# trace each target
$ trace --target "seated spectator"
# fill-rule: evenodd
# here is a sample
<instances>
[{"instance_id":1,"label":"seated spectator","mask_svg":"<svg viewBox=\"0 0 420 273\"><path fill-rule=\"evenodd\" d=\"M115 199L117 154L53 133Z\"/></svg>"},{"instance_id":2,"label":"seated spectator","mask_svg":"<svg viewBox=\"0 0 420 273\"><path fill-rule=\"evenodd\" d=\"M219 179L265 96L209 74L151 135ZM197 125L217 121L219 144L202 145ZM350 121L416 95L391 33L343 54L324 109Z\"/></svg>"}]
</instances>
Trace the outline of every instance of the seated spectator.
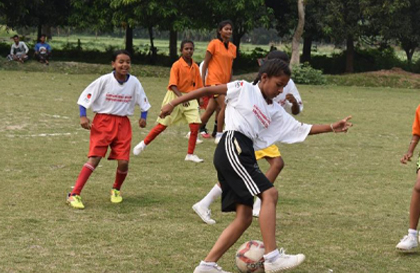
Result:
<instances>
[{"instance_id":1,"label":"seated spectator","mask_svg":"<svg viewBox=\"0 0 420 273\"><path fill-rule=\"evenodd\" d=\"M14 60L19 62L24 63L24 61L28 59L28 55L27 54L29 50L29 49L26 44L22 41L21 42L18 35L15 35L11 38L13 38L14 42L11 47L10 53L7 57L10 61Z\"/></svg>"},{"instance_id":2,"label":"seated spectator","mask_svg":"<svg viewBox=\"0 0 420 273\"><path fill-rule=\"evenodd\" d=\"M37 44L35 46L35 58L41 63L45 63L47 66L49 63L49 59L51 55L51 46L47 43L45 43L46 34L42 34L39 38L39 40Z\"/></svg>"}]
</instances>

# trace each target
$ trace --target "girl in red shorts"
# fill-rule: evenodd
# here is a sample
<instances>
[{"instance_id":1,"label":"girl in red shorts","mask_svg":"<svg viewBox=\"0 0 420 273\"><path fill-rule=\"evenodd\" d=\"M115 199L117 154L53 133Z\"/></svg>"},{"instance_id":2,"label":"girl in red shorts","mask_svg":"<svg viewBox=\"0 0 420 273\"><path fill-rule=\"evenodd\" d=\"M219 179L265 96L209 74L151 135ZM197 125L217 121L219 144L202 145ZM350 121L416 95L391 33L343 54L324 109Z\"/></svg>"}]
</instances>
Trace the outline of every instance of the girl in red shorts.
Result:
<instances>
[{"instance_id":1,"label":"girl in red shorts","mask_svg":"<svg viewBox=\"0 0 420 273\"><path fill-rule=\"evenodd\" d=\"M105 157L109 146L111 151L108 157L109 160L117 160L118 164L115 181L111 193L111 203L122 203L122 198L120 193L120 189L127 175L132 136L131 125L128 116L133 115L135 105L139 105L141 109L141 116L139 122L139 126L143 129L146 125L147 111L151 107L141 84L135 76L129 74L131 63L131 58L128 52L124 50L119 50L114 53L112 62L113 72L102 76L90 84L82 93L78 101L80 112L80 124L85 129L90 130L90 146L88 156L88 160L84 165L77 179L72 192L68 194L67 202L71 207L83 210L84 206L81 200L80 194L85 184L92 173L98 165L102 157ZM86 108L91 108L95 115L92 122L86 117Z\"/></svg>"}]
</instances>

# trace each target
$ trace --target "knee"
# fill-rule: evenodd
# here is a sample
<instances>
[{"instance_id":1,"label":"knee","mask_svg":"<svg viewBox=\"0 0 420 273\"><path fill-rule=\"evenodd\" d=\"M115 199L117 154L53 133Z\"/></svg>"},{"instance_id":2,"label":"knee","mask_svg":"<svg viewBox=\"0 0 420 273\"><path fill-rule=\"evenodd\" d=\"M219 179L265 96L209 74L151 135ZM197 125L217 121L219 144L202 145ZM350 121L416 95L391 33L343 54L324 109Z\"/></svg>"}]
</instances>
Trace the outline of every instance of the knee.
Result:
<instances>
[{"instance_id":1,"label":"knee","mask_svg":"<svg viewBox=\"0 0 420 273\"><path fill-rule=\"evenodd\" d=\"M278 192L276 188L274 187L273 187L268 190L264 192L263 191L262 197L263 201L268 202L272 202L276 204L277 204L278 198Z\"/></svg>"},{"instance_id":2,"label":"knee","mask_svg":"<svg viewBox=\"0 0 420 273\"><path fill-rule=\"evenodd\" d=\"M415 185L414 186L413 191L418 192L416 193L420 194L420 179L419 177L416 181Z\"/></svg>"},{"instance_id":3,"label":"knee","mask_svg":"<svg viewBox=\"0 0 420 273\"><path fill-rule=\"evenodd\" d=\"M118 169L121 171L128 171L129 162L126 160L119 160L118 163Z\"/></svg>"},{"instance_id":4,"label":"knee","mask_svg":"<svg viewBox=\"0 0 420 273\"><path fill-rule=\"evenodd\" d=\"M241 221L243 224L245 229L246 229L250 226L251 226L253 220L253 216L252 213L250 213L248 214L243 216L241 220Z\"/></svg>"}]
</instances>

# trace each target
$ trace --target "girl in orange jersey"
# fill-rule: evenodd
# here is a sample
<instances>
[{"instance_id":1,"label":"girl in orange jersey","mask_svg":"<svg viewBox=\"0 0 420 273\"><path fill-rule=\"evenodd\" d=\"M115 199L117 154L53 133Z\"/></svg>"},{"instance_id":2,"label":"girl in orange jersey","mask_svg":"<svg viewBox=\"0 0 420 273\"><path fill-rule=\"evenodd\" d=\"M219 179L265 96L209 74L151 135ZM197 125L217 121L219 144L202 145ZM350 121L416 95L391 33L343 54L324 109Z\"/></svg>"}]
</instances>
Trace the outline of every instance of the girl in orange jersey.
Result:
<instances>
[{"instance_id":1,"label":"girl in orange jersey","mask_svg":"<svg viewBox=\"0 0 420 273\"><path fill-rule=\"evenodd\" d=\"M225 84L231 81L232 75L232 67L233 61L236 57L236 46L229 41L232 35L232 29L233 25L230 20L226 20L219 23L217 31L217 39L213 39L208 45L204 61L201 72L203 83L206 86ZM214 95L209 100L209 102L205 112L201 117L202 124L200 131L203 137L208 138L210 137L206 129L206 124L213 113L217 109L222 109L225 105L225 95ZM221 137L224 123L224 114L223 110L221 115L217 115L217 130L216 141Z\"/></svg>"},{"instance_id":2,"label":"girl in orange jersey","mask_svg":"<svg viewBox=\"0 0 420 273\"><path fill-rule=\"evenodd\" d=\"M152 141L170 125L182 122L188 123L191 131L189 138L188 151L184 161L190 161L198 163L203 162L203 159L194 154L199 127L201 122L198 109L198 104L197 100L191 100L176 107L173 114L162 119L158 118L158 123L149 133L144 140L134 147L133 152L135 155L139 155ZM172 100L198 88L204 87L199 71L198 65L193 61L192 57L194 49L194 43L188 39L181 42L181 52L182 56L172 66L170 74L170 78L167 92L162 105L165 105Z\"/></svg>"}]
</instances>

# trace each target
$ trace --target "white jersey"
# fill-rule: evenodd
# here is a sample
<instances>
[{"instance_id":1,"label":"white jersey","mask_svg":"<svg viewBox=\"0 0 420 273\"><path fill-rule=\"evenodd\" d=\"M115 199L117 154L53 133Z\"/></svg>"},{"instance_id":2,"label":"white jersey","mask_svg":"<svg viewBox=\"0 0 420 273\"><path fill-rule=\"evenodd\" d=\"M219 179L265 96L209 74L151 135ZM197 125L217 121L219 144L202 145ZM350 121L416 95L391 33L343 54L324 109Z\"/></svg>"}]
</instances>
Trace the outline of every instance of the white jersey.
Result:
<instances>
[{"instance_id":1,"label":"white jersey","mask_svg":"<svg viewBox=\"0 0 420 273\"><path fill-rule=\"evenodd\" d=\"M135 76L131 75L126 83L120 84L115 78L113 72L102 76L93 82L83 91L78 100L78 104L86 108L92 108L92 111L96 113L109 114L120 116L126 116L133 115L134 111L135 105L139 105L142 112L146 111L151 107L141 84Z\"/></svg>"},{"instance_id":2,"label":"white jersey","mask_svg":"<svg viewBox=\"0 0 420 273\"><path fill-rule=\"evenodd\" d=\"M275 101L279 104L290 114L292 114L292 108L293 104L289 102L286 98L287 93L288 94L292 94L295 98L299 106L300 112L303 110L303 105L301 97L295 84L291 78L288 83L284 88L283 92L273 99L273 101Z\"/></svg>"},{"instance_id":3,"label":"white jersey","mask_svg":"<svg viewBox=\"0 0 420 273\"><path fill-rule=\"evenodd\" d=\"M10 54L12 55L16 55L27 54L29 50L29 49L25 43L21 41L20 40L17 46L16 43L13 43L11 47Z\"/></svg>"},{"instance_id":4,"label":"white jersey","mask_svg":"<svg viewBox=\"0 0 420 273\"><path fill-rule=\"evenodd\" d=\"M225 130L235 130L245 135L253 141L255 150L261 150L271 145L276 142L291 143L301 142L305 140L311 129L312 125L304 124L296 120L281 107L278 103L274 102L269 105L264 98L258 86L244 81L236 81L227 84L228 90L226 96L225 125Z\"/></svg>"}]
</instances>

